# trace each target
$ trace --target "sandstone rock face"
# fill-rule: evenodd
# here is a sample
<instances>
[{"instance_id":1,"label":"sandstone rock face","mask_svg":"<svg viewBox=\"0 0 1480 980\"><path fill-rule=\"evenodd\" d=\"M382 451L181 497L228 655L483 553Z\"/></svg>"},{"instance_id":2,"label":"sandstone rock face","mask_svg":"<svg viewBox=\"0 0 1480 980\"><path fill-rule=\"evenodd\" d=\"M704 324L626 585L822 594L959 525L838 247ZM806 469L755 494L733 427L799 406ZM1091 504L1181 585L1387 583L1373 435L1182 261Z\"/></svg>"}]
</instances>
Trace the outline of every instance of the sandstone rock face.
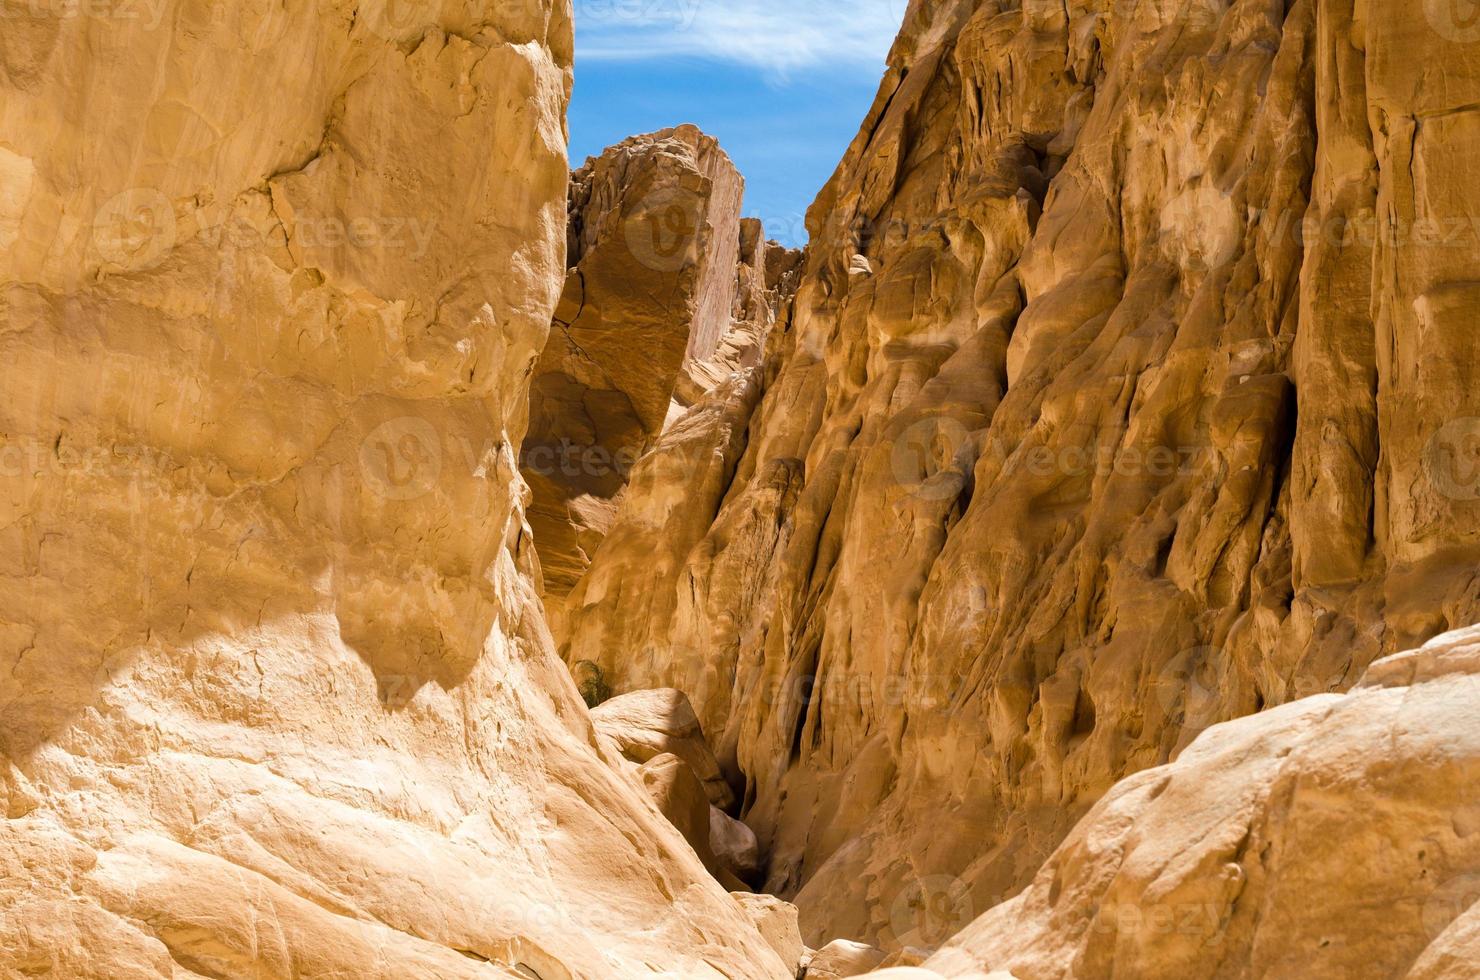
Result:
<instances>
[{"instance_id":1,"label":"sandstone rock face","mask_svg":"<svg viewBox=\"0 0 1480 980\"><path fill-rule=\"evenodd\" d=\"M720 862L710 843L712 807L706 799L704 787L690 766L677 756L665 752L641 765L636 771L637 778L659 811L682 835L706 869L727 889L742 890L745 884Z\"/></svg>"},{"instance_id":2,"label":"sandstone rock face","mask_svg":"<svg viewBox=\"0 0 1480 980\"><path fill-rule=\"evenodd\" d=\"M630 139L593 158L571 176L568 272L550 335L532 380L530 426L523 450L523 470L534 492L529 514L539 549L546 591L557 602L578 580L611 523L617 499L633 463L664 426L676 385L686 363L711 357L730 321L740 244L743 180L716 141L690 125Z\"/></svg>"},{"instance_id":3,"label":"sandstone rock face","mask_svg":"<svg viewBox=\"0 0 1480 980\"><path fill-rule=\"evenodd\" d=\"M742 908L746 910L759 930L783 962L793 966L793 975L797 972L805 951L801 938L796 907L770 895L737 892L732 896Z\"/></svg>"},{"instance_id":4,"label":"sandstone rock face","mask_svg":"<svg viewBox=\"0 0 1480 980\"><path fill-rule=\"evenodd\" d=\"M752 829L729 814L737 802L684 694L673 689L630 693L605 702L590 713L598 737L620 760L618 770L635 769L636 777L662 814L676 827L717 880L731 890L748 890L763 872L759 843Z\"/></svg>"},{"instance_id":5,"label":"sandstone rock face","mask_svg":"<svg viewBox=\"0 0 1480 980\"><path fill-rule=\"evenodd\" d=\"M809 960L805 974L806 980L835 980L867 974L881 963L885 954L872 946L847 940L834 940L815 952Z\"/></svg>"},{"instance_id":6,"label":"sandstone rock face","mask_svg":"<svg viewBox=\"0 0 1480 980\"><path fill-rule=\"evenodd\" d=\"M162 0L147 18L72 6L6 4L0 49L0 450L0 550L0 975L82 978L223 977L791 976L743 912L600 745L541 619L515 452L524 435L529 381L563 282L567 168L563 122L572 58L570 4L557 0L454 4Z\"/></svg>"},{"instance_id":7,"label":"sandstone rock face","mask_svg":"<svg viewBox=\"0 0 1480 980\"><path fill-rule=\"evenodd\" d=\"M711 849L722 864L743 881L751 882L763 875L764 869L758 839L748 826L717 807L710 806L709 841Z\"/></svg>"},{"instance_id":8,"label":"sandstone rock face","mask_svg":"<svg viewBox=\"0 0 1480 980\"><path fill-rule=\"evenodd\" d=\"M1480 617L1472 571L1480 536L1474 266L1480 259L1475 182L1465 176L1480 137L1480 38L1443 6L1334 0L1070 0L1066 3L914 0L873 111L808 217L812 240L792 313L769 335L764 363L699 397L634 470L621 513L565 608L562 655L598 665L616 691L668 686L688 693L770 861L768 888L801 905L804 937L930 948L1027 884L1072 826L1120 777L1168 762L1212 724L1311 695L1348 689L1376 659Z\"/></svg>"},{"instance_id":9,"label":"sandstone rock face","mask_svg":"<svg viewBox=\"0 0 1480 980\"><path fill-rule=\"evenodd\" d=\"M983 916L925 964L945 977L978 976L986 969L1006 970L1022 980L1080 977L1406 977L1414 980L1473 976L1480 951L1480 812L1473 788L1480 779L1480 629L1470 628L1374 665L1351 694L1317 696L1207 730L1174 764L1138 774L1119 784L1072 833L1023 894Z\"/></svg>"}]
</instances>

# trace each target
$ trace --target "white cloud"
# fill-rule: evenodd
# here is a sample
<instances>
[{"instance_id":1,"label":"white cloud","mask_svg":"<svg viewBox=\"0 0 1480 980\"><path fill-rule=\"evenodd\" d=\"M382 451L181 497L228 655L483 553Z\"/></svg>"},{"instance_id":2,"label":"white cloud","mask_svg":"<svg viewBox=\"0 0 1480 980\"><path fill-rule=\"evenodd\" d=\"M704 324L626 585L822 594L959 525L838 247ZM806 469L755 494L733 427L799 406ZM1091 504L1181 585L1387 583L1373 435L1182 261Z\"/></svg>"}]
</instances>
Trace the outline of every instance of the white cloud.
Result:
<instances>
[{"instance_id":1,"label":"white cloud","mask_svg":"<svg viewBox=\"0 0 1480 980\"><path fill-rule=\"evenodd\" d=\"M881 66L903 18L907 0L853 0L843 3L820 0L575 0L578 59L641 60L674 56L700 56L752 66L781 77L794 70L840 63L869 63Z\"/></svg>"}]
</instances>

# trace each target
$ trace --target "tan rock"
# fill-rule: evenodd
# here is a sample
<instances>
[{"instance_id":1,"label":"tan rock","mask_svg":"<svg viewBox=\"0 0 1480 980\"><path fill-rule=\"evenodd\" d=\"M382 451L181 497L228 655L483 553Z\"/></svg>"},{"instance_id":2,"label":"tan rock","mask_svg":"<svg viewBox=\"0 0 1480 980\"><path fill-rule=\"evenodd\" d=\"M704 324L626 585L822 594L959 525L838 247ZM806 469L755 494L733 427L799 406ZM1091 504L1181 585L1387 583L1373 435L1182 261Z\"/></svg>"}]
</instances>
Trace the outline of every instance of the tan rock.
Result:
<instances>
[{"instance_id":1,"label":"tan rock","mask_svg":"<svg viewBox=\"0 0 1480 980\"><path fill-rule=\"evenodd\" d=\"M904 946L887 953L879 964L882 969L921 966L929 959L934 950L926 949L915 946Z\"/></svg>"},{"instance_id":2,"label":"tan rock","mask_svg":"<svg viewBox=\"0 0 1480 980\"><path fill-rule=\"evenodd\" d=\"M1211 724L1352 685L1375 660L1480 617L1471 571L1480 539L1471 277L1480 249L1468 162L1477 143L1474 38L1442 11L1348 0L1013 3L919 0L911 4L873 110L808 217L811 240L792 312L769 336L764 363L743 383L711 389L637 464L616 521L561 616L562 656L598 664L616 691L668 686L687 692L768 859L768 888L801 906L804 937L934 948L982 912L1025 887L1078 820L1123 776L1169 762Z\"/></svg>"},{"instance_id":3,"label":"tan rock","mask_svg":"<svg viewBox=\"0 0 1480 980\"><path fill-rule=\"evenodd\" d=\"M529 517L539 549L546 593L557 603L584 572L614 516L616 502L633 464L664 426L677 382L686 365L713 355L731 316L741 235L742 178L715 140L688 125L626 140L591 159L571 176L568 272L552 330L531 383L529 432L523 446L522 469L533 490Z\"/></svg>"},{"instance_id":4,"label":"tan rock","mask_svg":"<svg viewBox=\"0 0 1480 980\"><path fill-rule=\"evenodd\" d=\"M793 967L793 974L797 973L805 952L798 923L798 911L795 906L769 895L735 891L732 896L741 908L745 910L760 932L783 962Z\"/></svg>"},{"instance_id":5,"label":"tan rock","mask_svg":"<svg viewBox=\"0 0 1480 980\"><path fill-rule=\"evenodd\" d=\"M1349 695L1321 695L1207 730L1171 765L1138 774L1116 786L1069 837L1023 894L979 918L925 965L945 976L966 976L987 968L1007 969L1022 979L1122 975L1142 977L1395 976L1430 978L1467 975L1480 957L1480 932L1472 928L1480 909L1480 810L1472 793L1480 767L1480 728L1472 708L1480 697L1480 627L1442 636L1419 650L1377 662Z\"/></svg>"},{"instance_id":6,"label":"tan rock","mask_svg":"<svg viewBox=\"0 0 1480 980\"><path fill-rule=\"evenodd\" d=\"M628 693L607 701L591 711L591 722L599 733L611 739L624 756L637 763L645 763L661 754L672 753L688 764L701 784L708 801L721 808L733 805L733 794L721 775L719 766L687 697L681 692L672 688Z\"/></svg>"},{"instance_id":7,"label":"tan rock","mask_svg":"<svg viewBox=\"0 0 1480 980\"><path fill-rule=\"evenodd\" d=\"M885 958L884 952L866 944L840 939L829 942L814 953L808 964L805 976L808 980L837 980L864 975L879 967Z\"/></svg>"},{"instance_id":8,"label":"tan rock","mask_svg":"<svg viewBox=\"0 0 1480 980\"><path fill-rule=\"evenodd\" d=\"M709 840L711 848L719 862L740 879L749 883L760 877L764 869L758 841L754 833L748 826L716 807L710 806Z\"/></svg>"},{"instance_id":9,"label":"tan rock","mask_svg":"<svg viewBox=\"0 0 1480 980\"><path fill-rule=\"evenodd\" d=\"M462 4L163 0L146 18L7 2L0 35L0 451L0 552L0 975L80 978L604 976L787 977L792 973L633 781L604 764L584 706L542 623L515 451L524 436L528 383L563 281L567 168L563 114L572 76L570 4L543 0Z\"/></svg>"},{"instance_id":10,"label":"tan rock","mask_svg":"<svg viewBox=\"0 0 1480 980\"><path fill-rule=\"evenodd\" d=\"M681 833L703 865L727 889L739 889L745 887L714 854L710 844L710 806L706 799L703 786L687 762L675 755L663 753L642 764L636 771L637 778L663 816Z\"/></svg>"}]
</instances>

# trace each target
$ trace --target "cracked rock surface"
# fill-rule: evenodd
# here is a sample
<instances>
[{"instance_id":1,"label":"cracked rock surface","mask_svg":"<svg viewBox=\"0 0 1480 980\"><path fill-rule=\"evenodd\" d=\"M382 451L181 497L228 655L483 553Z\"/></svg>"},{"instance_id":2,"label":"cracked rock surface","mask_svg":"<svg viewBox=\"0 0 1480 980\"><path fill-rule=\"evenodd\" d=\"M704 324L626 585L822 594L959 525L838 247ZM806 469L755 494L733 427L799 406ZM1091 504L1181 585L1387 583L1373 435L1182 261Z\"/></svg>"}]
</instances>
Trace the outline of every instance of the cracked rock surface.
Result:
<instances>
[{"instance_id":1,"label":"cracked rock surface","mask_svg":"<svg viewBox=\"0 0 1480 980\"><path fill-rule=\"evenodd\" d=\"M689 125L629 138L592 158L571 175L568 273L548 341L537 364L531 388L530 427L523 447L522 467L534 493L528 515L538 546L546 602L554 630L561 630L564 599L585 572L615 517L633 467L677 416L732 373L753 365L782 304L780 280L797 255L764 238L759 220L741 218L743 179L715 139Z\"/></svg>"}]
</instances>

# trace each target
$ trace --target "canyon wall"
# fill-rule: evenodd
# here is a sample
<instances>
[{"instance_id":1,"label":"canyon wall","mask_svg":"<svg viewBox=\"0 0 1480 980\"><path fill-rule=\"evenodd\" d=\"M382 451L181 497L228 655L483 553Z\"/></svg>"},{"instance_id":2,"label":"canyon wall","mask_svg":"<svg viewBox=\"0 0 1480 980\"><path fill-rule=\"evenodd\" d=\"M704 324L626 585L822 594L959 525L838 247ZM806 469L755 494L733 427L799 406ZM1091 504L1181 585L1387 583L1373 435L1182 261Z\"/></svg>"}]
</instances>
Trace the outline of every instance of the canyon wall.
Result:
<instances>
[{"instance_id":1,"label":"canyon wall","mask_svg":"<svg viewBox=\"0 0 1480 980\"><path fill-rule=\"evenodd\" d=\"M533 492L528 516L537 546L550 625L558 638L563 634L565 603L621 511L635 464L673 429L691 430L690 412L719 388L730 390L756 380L766 341L787 311L796 283L801 253L765 239L761 221L742 217L743 181L716 140L689 124L630 138L605 150L572 174L569 217L570 267L549 339L537 365L531 393L531 425L523 447L522 468ZM626 513L629 526L640 509L684 504L691 489L681 473L661 490L650 479ZM662 535L644 547L666 548Z\"/></svg>"},{"instance_id":2,"label":"canyon wall","mask_svg":"<svg viewBox=\"0 0 1480 980\"><path fill-rule=\"evenodd\" d=\"M676 383L686 363L710 356L729 321L739 246L743 180L715 140L690 125L624 140L572 174L570 189L568 271L548 342L538 362L531 389L530 425L523 452L523 471L533 491L529 515L539 552L546 595L558 602L580 578L614 517L617 501L633 464L666 424Z\"/></svg>"},{"instance_id":3,"label":"canyon wall","mask_svg":"<svg viewBox=\"0 0 1480 980\"><path fill-rule=\"evenodd\" d=\"M769 889L797 899L809 942L842 935L894 947L938 945L985 910L1021 891L1073 826L1121 777L1168 762L1212 724L1354 685L1374 660L1480 618L1472 567L1480 539L1480 446L1474 282L1480 190L1465 176L1480 133L1480 35L1444 4L1400 5L1354 0L914 0L865 125L807 216L811 243L792 312L769 337L763 364L696 402L634 470L622 511L566 605L562 655L596 663L616 691L668 686L688 693L769 859Z\"/></svg>"},{"instance_id":4,"label":"canyon wall","mask_svg":"<svg viewBox=\"0 0 1480 980\"><path fill-rule=\"evenodd\" d=\"M543 624L518 466L531 378L565 277L567 166L563 115L571 86L572 12L564 0L416 4L176 0L96 6L7 3L0 35L0 498L0 975L79 977L791 977L770 946L598 737Z\"/></svg>"}]
</instances>

